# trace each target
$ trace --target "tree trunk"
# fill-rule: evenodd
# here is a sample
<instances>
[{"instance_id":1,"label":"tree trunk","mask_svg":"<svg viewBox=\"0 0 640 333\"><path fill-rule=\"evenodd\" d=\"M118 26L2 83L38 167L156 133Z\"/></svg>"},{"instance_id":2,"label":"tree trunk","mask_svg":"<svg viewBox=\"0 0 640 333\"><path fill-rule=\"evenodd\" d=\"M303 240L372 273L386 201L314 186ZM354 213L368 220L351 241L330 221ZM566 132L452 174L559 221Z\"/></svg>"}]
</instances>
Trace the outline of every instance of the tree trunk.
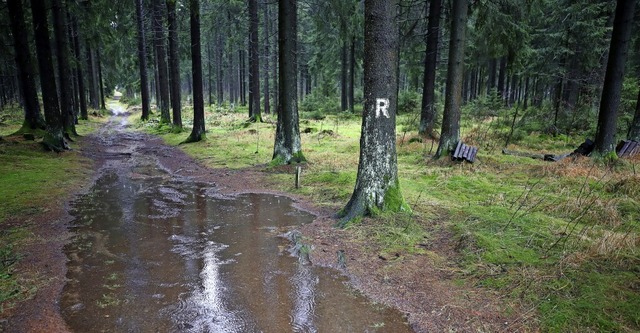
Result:
<instances>
[{"instance_id":1,"label":"tree trunk","mask_svg":"<svg viewBox=\"0 0 640 333\"><path fill-rule=\"evenodd\" d=\"M280 0L278 4L279 75L279 94L277 112L277 123L272 164L278 165L282 164L299 163L305 161L301 148L297 102L297 0Z\"/></svg>"},{"instance_id":2,"label":"tree trunk","mask_svg":"<svg viewBox=\"0 0 640 333\"><path fill-rule=\"evenodd\" d=\"M349 84L348 97L347 95L348 101L348 106L349 112L354 113L355 97L355 69L356 61L355 54L356 38L354 34L351 39L349 70ZM311 90L311 77L308 70L308 66L307 65L308 87L308 94Z\"/></svg>"},{"instance_id":3,"label":"tree trunk","mask_svg":"<svg viewBox=\"0 0 640 333\"><path fill-rule=\"evenodd\" d=\"M212 54L211 38L207 38L207 62L208 72L207 79L208 85L207 83L208 91L208 103L210 107L213 103L213 91L212 82L213 84L212 75L212 57L211 52Z\"/></svg>"},{"instance_id":4,"label":"tree trunk","mask_svg":"<svg viewBox=\"0 0 640 333\"><path fill-rule=\"evenodd\" d=\"M73 115L72 119L74 126L79 124L78 118L80 110L79 99L77 93L78 89L77 84L77 72L75 64L76 64L73 39L74 33L73 29L72 18L70 14L68 6L65 6L64 14L67 22L66 27L67 42L69 46L68 50L70 59L69 62L70 70L71 92L70 92L73 108Z\"/></svg>"},{"instance_id":5,"label":"tree trunk","mask_svg":"<svg viewBox=\"0 0 640 333\"><path fill-rule=\"evenodd\" d=\"M186 142L194 142L202 140L205 136L204 104L203 95L203 86L200 35L200 15L199 0L190 0L190 21L191 43L192 72L193 82L193 95L194 117L192 131Z\"/></svg>"},{"instance_id":6,"label":"tree trunk","mask_svg":"<svg viewBox=\"0 0 640 333\"><path fill-rule=\"evenodd\" d=\"M271 58L270 49L270 24L269 5L266 1L263 6L264 36L264 67L263 71L264 79L264 111L267 115L271 113L270 106L270 79L269 75L270 71L270 56Z\"/></svg>"},{"instance_id":7,"label":"tree trunk","mask_svg":"<svg viewBox=\"0 0 640 333\"><path fill-rule=\"evenodd\" d=\"M67 148L64 140L63 131L63 124L59 106L57 91L56 82L52 60L52 55L49 37L49 26L47 20L47 14L44 1L40 0L31 0L32 14L32 18L40 76L43 102L47 133L43 143L50 149L56 151L61 151Z\"/></svg>"},{"instance_id":8,"label":"tree trunk","mask_svg":"<svg viewBox=\"0 0 640 333\"><path fill-rule=\"evenodd\" d=\"M364 69L365 82L364 87L365 101L360 142L360 157L355 188L351 198L344 209L338 214L341 218L339 226L343 227L349 222L361 216L375 214L380 211L396 211L408 209L400 192L397 170L396 137L396 124L398 85L399 34L397 12L397 0L365 0Z\"/></svg>"},{"instance_id":9,"label":"tree trunk","mask_svg":"<svg viewBox=\"0 0 640 333\"><path fill-rule=\"evenodd\" d=\"M604 155L615 150L615 140L618 111L620 100L621 90L624 77L625 65L633 22L634 9L636 0L618 0L617 3L611 42L609 51L609 55L601 99L597 130L596 133L594 150L597 154Z\"/></svg>"},{"instance_id":10,"label":"tree trunk","mask_svg":"<svg viewBox=\"0 0 640 333\"><path fill-rule=\"evenodd\" d=\"M259 55L259 45L258 41L259 33L258 28L259 24L257 0L250 0L248 5L250 22L249 37L249 98L250 120L261 122L260 101L260 78Z\"/></svg>"},{"instance_id":11,"label":"tree trunk","mask_svg":"<svg viewBox=\"0 0 640 333\"><path fill-rule=\"evenodd\" d=\"M489 62L487 86L487 94L491 94L494 88L496 88L496 71L497 63L496 65L497 60L493 57Z\"/></svg>"},{"instance_id":12,"label":"tree trunk","mask_svg":"<svg viewBox=\"0 0 640 333\"><path fill-rule=\"evenodd\" d=\"M25 117L23 126L23 130L30 129L32 130L45 128L45 123L40 111L35 80L33 62L29 48L26 31L26 26L24 18L24 9L22 4L22 0L8 0L7 5L9 12L12 33L14 40L15 58L24 105Z\"/></svg>"},{"instance_id":13,"label":"tree trunk","mask_svg":"<svg viewBox=\"0 0 640 333\"><path fill-rule=\"evenodd\" d=\"M424 76L421 115L419 130L420 135L429 137L435 140L435 136L433 129L436 116L435 101L435 85L437 61L439 36L440 16L442 0L434 0L430 2L429 15L429 20L427 29L426 46L426 53L424 67Z\"/></svg>"},{"instance_id":14,"label":"tree trunk","mask_svg":"<svg viewBox=\"0 0 640 333\"><path fill-rule=\"evenodd\" d=\"M445 104L442 124L441 135L438 148L434 157L438 158L447 153L454 148L459 140L460 130L459 124L464 64L465 34L467 15L467 1L459 0L454 0L452 4L452 21L447 80L446 85Z\"/></svg>"},{"instance_id":15,"label":"tree trunk","mask_svg":"<svg viewBox=\"0 0 640 333\"><path fill-rule=\"evenodd\" d=\"M238 81L239 93L238 93L240 105L244 106L247 105L246 98L246 74L245 55L245 51L242 49L238 51Z\"/></svg>"},{"instance_id":16,"label":"tree trunk","mask_svg":"<svg viewBox=\"0 0 640 333\"><path fill-rule=\"evenodd\" d=\"M153 5L153 17L154 43L156 54L156 60L158 75L158 80L157 84L159 89L160 97L158 104L160 109L161 117L160 122L168 124L171 123L169 108L170 101L169 92L168 71L167 67L165 41L166 41L163 21L164 13L163 1L159 1L152 1Z\"/></svg>"},{"instance_id":17,"label":"tree trunk","mask_svg":"<svg viewBox=\"0 0 640 333\"><path fill-rule=\"evenodd\" d=\"M182 128L181 109L181 87L179 55L178 34L178 24L176 16L176 0L167 0L166 3L168 16L169 46L169 55L170 93L171 104L173 120L173 125L178 128Z\"/></svg>"},{"instance_id":18,"label":"tree trunk","mask_svg":"<svg viewBox=\"0 0 640 333\"><path fill-rule=\"evenodd\" d=\"M342 41L341 52L341 110L344 111L348 110L348 97L347 93L348 87L348 48L347 44L346 39Z\"/></svg>"},{"instance_id":19,"label":"tree trunk","mask_svg":"<svg viewBox=\"0 0 640 333\"><path fill-rule=\"evenodd\" d=\"M79 35L79 31L77 19L75 16L72 16L72 28L74 32L73 37L73 45L75 60L76 72L76 76L78 92L78 97L80 116L81 119L86 120L88 119L87 101L86 91L84 81L84 73L82 69L80 39Z\"/></svg>"},{"instance_id":20,"label":"tree trunk","mask_svg":"<svg viewBox=\"0 0 640 333\"><path fill-rule=\"evenodd\" d=\"M97 78L97 74L95 69L96 65L95 53L91 45L92 44L90 40L86 40L85 46L86 50L87 72L88 76L89 88L89 104L91 108L95 109L99 109L99 96Z\"/></svg>"},{"instance_id":21,"label":"tree trunk","mask_svg":"<svg viewBox=\"0 0 640 333\"><path fill-rule=\"evenodd\" d=\"M216 77L217 97L217 101L218 105L222 105L224 98L223 73L223 44L221 35L219 32L216 36L216 63L217 73Z\"/></svg>"},{"instance_id":22,"label":"tree trunk","mask_svg":"<svg viewBox=\"0 0 640 333\"><path fill-rule=\"evenodd\" d=\"M141 118L144 122L149 119L150 111L150 106L147 69L146 54L146 50L145 31L143 17L143 0L136 0L136 10L138 41L138 56L139 64L140 86L141 91L142 113Z\"/></svg>"},{"instance_id":23,"label":"tree trunk","mask_svg":"<svg viewBox=\"0 0 640 333\"><path fill-rule=\"evenodd\" d=\"M279 23L275 23L273 27L274 32L272 33L274 40L272 44L274 49L272 53L273 54L272 69L273 90L272 94L273 98L272 105L276 105L276 115L277 113L277 107L279 104L279 89L280 85L279 80L279 51L280 46L278 42L279 34ZM278 21L280 17L276 17L273 21Z\"/></svg>"},{"instance_id":24,"label":"tree trunk","mask_svg":"<svg viewBox=\"0 0 640 333\"><path fill-rule=\"evenodd\" d=\"M97 67L99 84L98 83L101 108L106 110L105 99L104 91L105 93L104 84L102 73L101 56L100 49L96 48L97 63Z\"/></svg>"},{"instance_id":25,"label":"tree trunk","mask_svg":"<svg viewBox=\"0 0 640 333\"><path fill-rule=\"evenodd\" d=\"M498 78L497 90L500 97L500 98L505 99L505 86L506 74L507 58L503 56L500 60Z\"/></svg>"},{"instance_id":26,"label":"tree trunk","mask_svg":"<svg viewBox=\"0 0 640 333\"><path fill-rule=\"evenodd\" d=\"M75 128L73 101L72 97L73 93L72 80L70 76L71 71L69 55L66 15L61 0L52 0L54 31L56 44L58 68L60 86L60 106L64 132L66 136L78 135Z\"/></svg>"},{"instance_id":27,"label":"tree trunk","mask_svg":"<svg viewBox=\"0 0 640 333\"><path fill-rule=\"evenodd\" d=\"M640 91L639 91L637 103L636 105L635 112L629 132L628 138L629 140L640 141Z\"/></svg>"},{"instance_id":28,"label":"tree trunk","mask_svg":"<svg viewBox=\"0 0 640 333\"><path fill-rule=\"evenodd\" d=\"M153 90L155 94L155 99L156 109L159 109L160 102L161 100L160 93L159 80L159 76L157 60L157 51L155 47L155 43L154 41L153 54L153 68L154 78L152 86L153 86Z\"/></svg>"}]
</instances>

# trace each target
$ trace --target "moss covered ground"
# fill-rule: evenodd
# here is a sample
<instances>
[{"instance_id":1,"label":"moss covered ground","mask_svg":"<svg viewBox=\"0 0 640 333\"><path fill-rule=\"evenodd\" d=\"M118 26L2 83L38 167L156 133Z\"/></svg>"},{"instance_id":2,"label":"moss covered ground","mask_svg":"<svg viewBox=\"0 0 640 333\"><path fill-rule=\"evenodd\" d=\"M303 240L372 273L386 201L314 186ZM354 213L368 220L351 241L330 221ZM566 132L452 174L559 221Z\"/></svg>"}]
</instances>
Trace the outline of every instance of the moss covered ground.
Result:
<instances>
[{"instance_id":1,"label":"moss covered ground","mask_svg":"<svg viewBox=\"0 0 640 333\"><path fill-rule=\"evenodd\" d=\"M568 159L556 163L500 154L509 133L515 109L490 108L486 105L474 104L465 108L462 126L462 140L481 149L474 164L431 159L438 143L417 137L417 115L415 111L399 114L397 131L398 165L401 192L411 209L411 214L384 214L347 227L354 241L375 242L382 255L389 253L438 256L457 281L498 291L503 297L506 311L518 310L529 327L551 332L630 332L640 330L640 177L639 158L610 160L588 158ZM266 114L262 123L248 122L248 111L244 107L214 106L206 109L207 141L180 146L189 154L211 168L257 168L263 171L271 188L304 196L319 206L337 212L347 203L355 185L358 160L361 117L349 113L302 112L300 125L303 152L308 161L304 168L301 188L295 189L293 174L270 166L275 128L275 116ZM548 111L530 108L526 113L520 110L508 149L539 153L567 153L576 148L594 129L566 131L562 134L547 131ZM186 108L183 116L186 132L176 132L154 120L143 123L137 120L139 113L131 116L138 128L161 135L168 144L179 145L188 135L191 112ZM444 238L454 251L428 251L429 243Z\"/></svg>"},{"instance_id":2,"label":"moss covered ground","mask_svg":"<svg viewBox=\"0 0 640 333\"><path fill-rule=\"evenodd\" d=\"M0 313L15 302L32 296L38 286L22 283L15 269L15 265L23 255L20 251L21 245L32 240L33 236L31 231L34 226L28 222L34 216L46 213L53 209L59 209L70 194L76 191L80 184L86 182L91 173L92 167L91 161L83 157L74 149L80 146L78 142L70 142L71 150L63 153L47 152L39 142L42 138L36 135L35 140L26 140L23 135L13 135L20 129L22 122L22 110L17 105L0 111L2 121L0 125L0 196L2 204L0 206ZM82 121L76 128L81 137L95 131L106 118L92 116L89 121Z\"/></svg>"}]
</instances>

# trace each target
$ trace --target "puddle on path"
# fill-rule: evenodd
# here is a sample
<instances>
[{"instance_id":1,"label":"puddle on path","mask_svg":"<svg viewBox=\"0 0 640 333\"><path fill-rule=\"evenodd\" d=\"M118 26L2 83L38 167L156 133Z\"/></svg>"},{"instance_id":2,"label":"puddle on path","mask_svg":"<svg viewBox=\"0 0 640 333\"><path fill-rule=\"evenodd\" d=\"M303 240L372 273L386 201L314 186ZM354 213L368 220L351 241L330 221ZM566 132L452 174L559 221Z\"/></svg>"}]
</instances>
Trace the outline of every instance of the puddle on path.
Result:
<instances>
[{"instance_id":1,"label":"puddle on path","mask_svg":"<svg viewBox=\"0 0 640 333\"><path fill-rule=\"evenodd\" d=\"M214 189L184 180L173 179L156 167L155 163L141 158L131 166L110 169L109 164L90 192L72 203L73 230L78 234L65 250L68 256L68 282L64 290L61 302L63 317L74 332L412 332L398 312L374 305L348 288L336 272L303 264L286 251L287 241L278 236L293 226L310 222L313 216L292 207L288 198L269 195L249 194L230 199L216 197Z\"/></svg>"}]
</instances>

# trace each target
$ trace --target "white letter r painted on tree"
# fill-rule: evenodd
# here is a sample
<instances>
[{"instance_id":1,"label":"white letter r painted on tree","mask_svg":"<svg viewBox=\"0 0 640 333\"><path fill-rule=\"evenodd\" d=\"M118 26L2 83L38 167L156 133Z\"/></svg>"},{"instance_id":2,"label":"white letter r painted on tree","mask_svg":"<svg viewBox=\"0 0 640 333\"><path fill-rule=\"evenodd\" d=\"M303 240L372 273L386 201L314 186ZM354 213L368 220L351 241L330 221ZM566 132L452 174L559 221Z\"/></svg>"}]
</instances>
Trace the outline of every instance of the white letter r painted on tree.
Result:
<instances>
[{"instance_id":1,"label":"white letter r painted on tree","mask_svg":"<svg viewBox=\"0 0 640 333\"><path fill-rule=\"evenodd\" d=\"M381 113L387 118L390 118L388 111L389 103L389 99L385 98L377 98L376 101L376 118L379 118Z\"/></svg>"}]
</instances>

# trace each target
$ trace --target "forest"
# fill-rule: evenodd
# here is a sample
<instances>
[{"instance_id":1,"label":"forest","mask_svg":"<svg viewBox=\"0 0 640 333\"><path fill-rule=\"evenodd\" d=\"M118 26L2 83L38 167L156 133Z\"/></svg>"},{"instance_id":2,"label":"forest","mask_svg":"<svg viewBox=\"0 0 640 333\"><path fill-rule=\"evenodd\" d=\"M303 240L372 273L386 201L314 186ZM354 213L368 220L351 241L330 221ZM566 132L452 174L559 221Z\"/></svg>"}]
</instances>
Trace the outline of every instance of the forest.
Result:
<instances>
[{"instance_id":1,"label":"forest","mask_svg":"<svg viewBox=\"0 0 640 333\"><path fill-rule=\"evenodd\" d=\"M305 203L319 220L299 228L303 233L292 241L312 263L339 269L368 299L401 311L413 331L632 332L640 330L640 134L640 8L635 0L226 0L107 1L87 0L7 0L0 2L0 144L0 267L0 331L10 330L23 305L41 301L37 290L51 287L40 268L24 269L37 255L31 249L53 236L38 236L38 221L51 212L66 213L65 203L94 183L111 151L101 147L122 138L134 147L116 154L135 156L136 140L162 139L162 146L153 146L162 170L165 157L196 164L221 175L216 184L238 192L280 193ZM184 155L163 156L165 148ZM134 140L121 133L148 135ZM186 162L182 169L197 168Z\"/></svg>"}]
</instances>

